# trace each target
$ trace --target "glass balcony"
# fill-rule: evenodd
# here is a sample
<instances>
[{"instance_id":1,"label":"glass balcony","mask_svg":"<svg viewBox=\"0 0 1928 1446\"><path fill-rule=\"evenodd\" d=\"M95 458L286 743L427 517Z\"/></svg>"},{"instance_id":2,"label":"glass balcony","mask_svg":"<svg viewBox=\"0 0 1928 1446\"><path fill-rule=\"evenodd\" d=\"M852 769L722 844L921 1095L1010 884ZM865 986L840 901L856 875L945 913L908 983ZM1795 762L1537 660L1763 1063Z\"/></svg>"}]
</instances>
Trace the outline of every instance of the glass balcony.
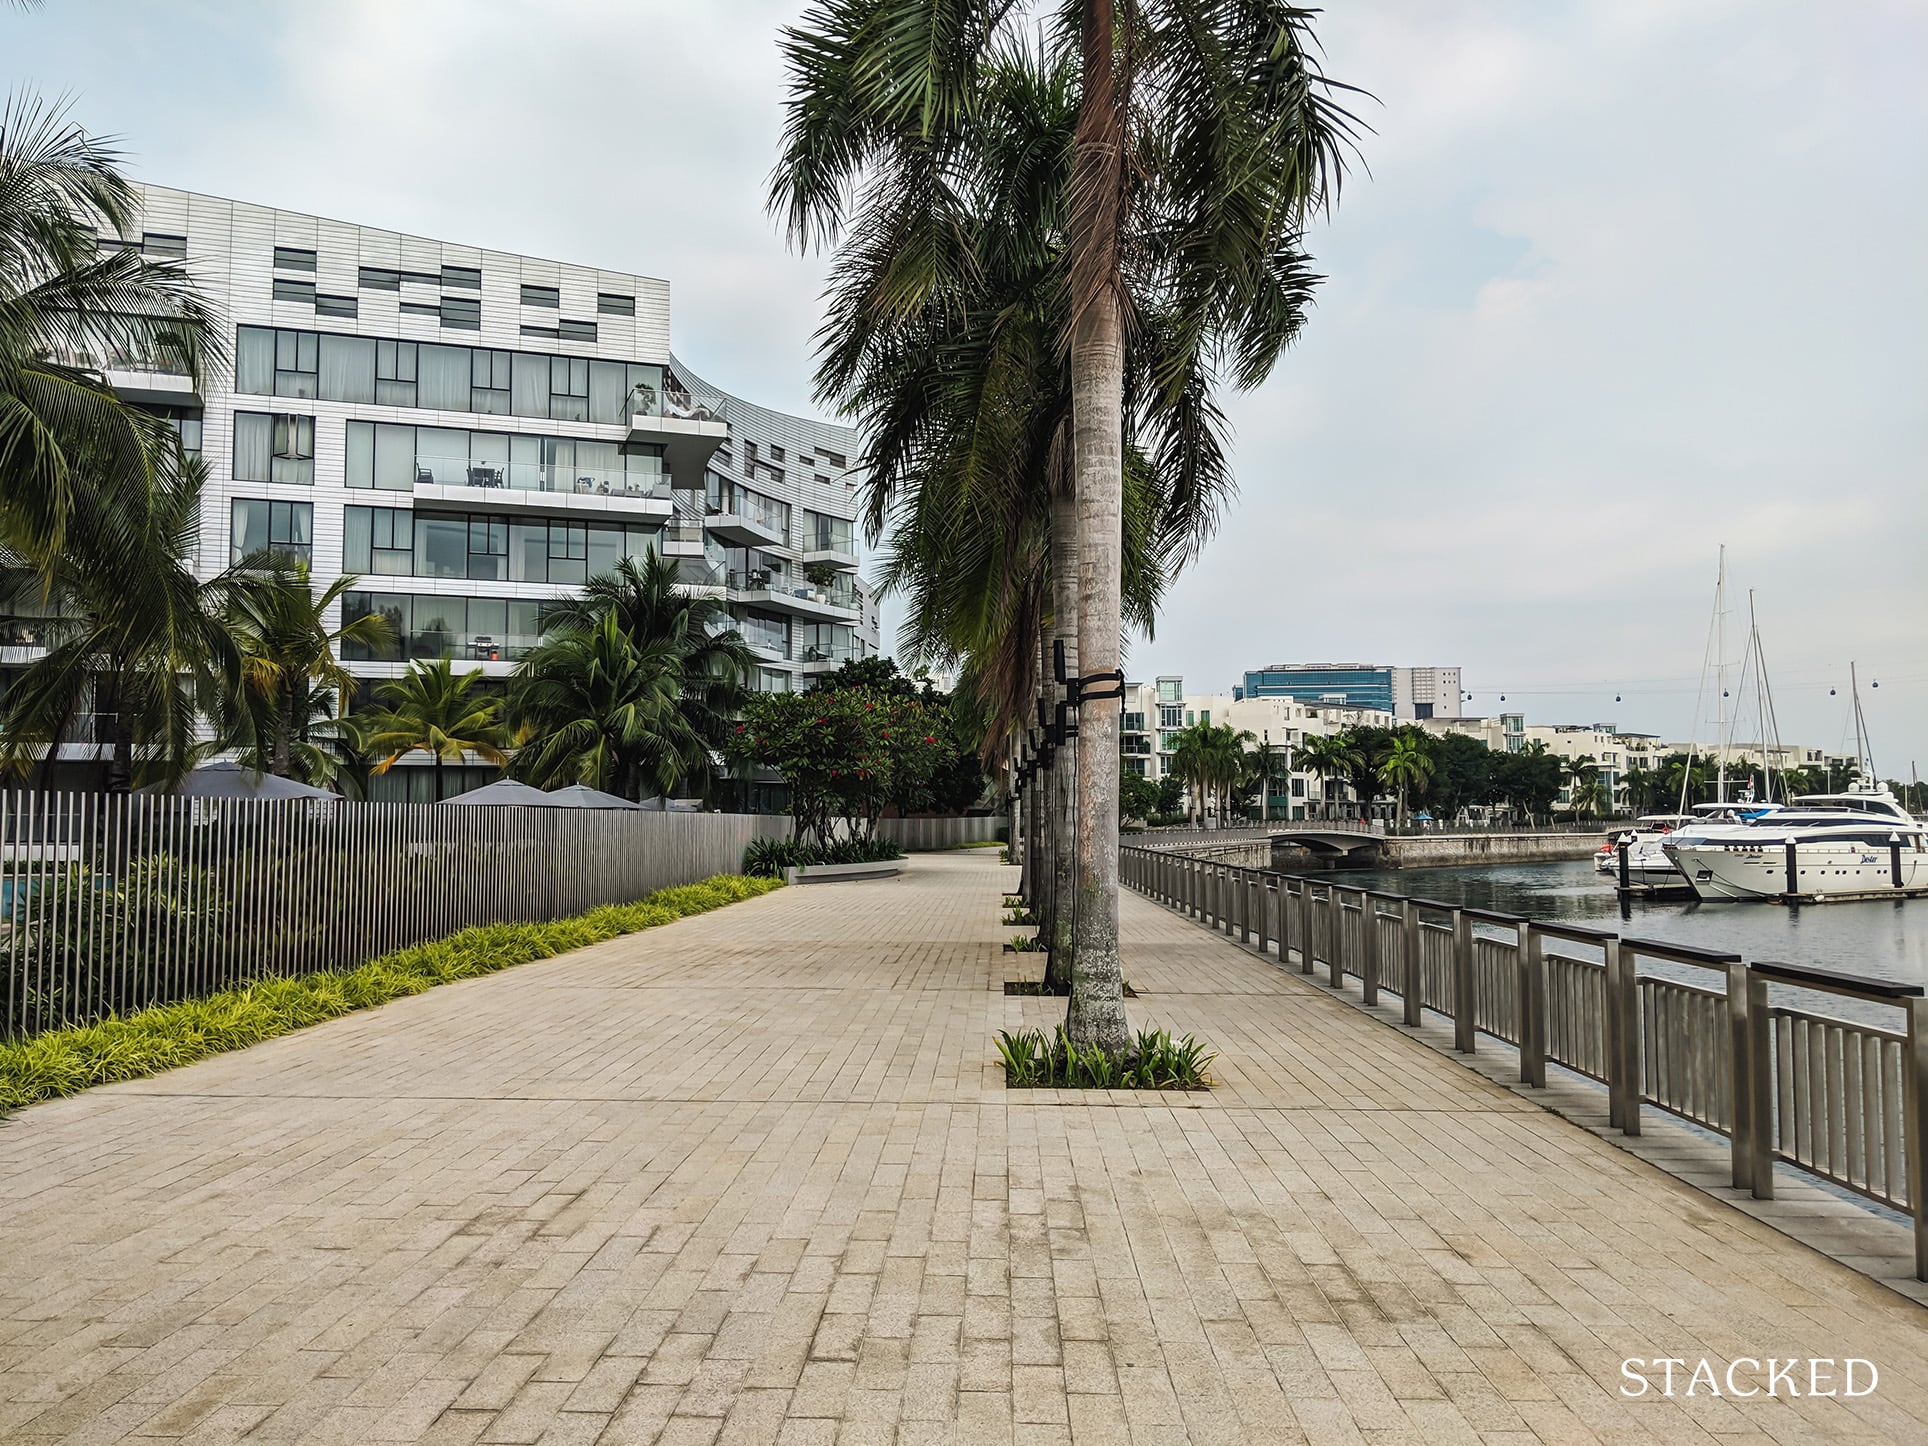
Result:
<instances>
[{"instance_id":1,"label":"glass balcony","mask_svg":"<svg viewBox=\"0 0 1928 1446\"><path fill-rule=\"evenodd\" d=\"M479 460L471 455L445 456L418 451L415 461L415 484L613 497L672 499L667 473L569 463L511 461L507 458Z\"/></svg>"}]
</instances>

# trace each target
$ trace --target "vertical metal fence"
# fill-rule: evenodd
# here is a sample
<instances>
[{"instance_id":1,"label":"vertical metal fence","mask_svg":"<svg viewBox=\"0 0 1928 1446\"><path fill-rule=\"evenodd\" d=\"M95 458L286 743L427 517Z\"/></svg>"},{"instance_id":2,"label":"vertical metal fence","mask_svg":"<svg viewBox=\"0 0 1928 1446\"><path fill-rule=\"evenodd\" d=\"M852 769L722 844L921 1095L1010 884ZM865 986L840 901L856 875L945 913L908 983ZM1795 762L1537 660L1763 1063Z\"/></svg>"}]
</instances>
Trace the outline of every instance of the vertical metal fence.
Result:
<instances>
[{"instance_id":1,"label":"vertical metal fence","mask_svg":"<svg viewBox=\"0 0 1928 1446\"><path fill-rule=\"evenodd\" d=\"M621 810L204 799L92 794L0 793L0 1038L15 1038L266 978L344 966L481 923L548 920L639 898L655 889L739 869L743 850L754 837L789 833L785 817Z\"/></svg>"},{"instance_id":2,"label":"vertical metal fence","mask_svg":"<svg viewBox=\"0 0 1928 1446\"><path fill-rule=\"evenodd\" d=\"M1382 990L1401 997L1403 1023L1418 1026L1428 1010L1453 1022L1456 1049L1471 1054L1481 1034L1517 1047L1522 1082L1543 1087L1549 1062L1607 1086L1610 1125L1638 1135L1643 1107L1657 1108L1729 1138L1733 1184L1771 1199L1776 1162L1792 1165L1913 1217L1917 1277L1928 1281L1928 1164L1923 1145L1928 1109L1928 992L1920 986L1764 961L1744 962L1741 956L1347 886L1327 876L1281 874L1173 851L1128 847L1120 852L1125 885L1343 989L1354 978L1370 1005ZM1895 1011L1894 1028L1838 1018L1797 1002L1815 994L1879 1004Z\"/></svg>"}]
</instances>

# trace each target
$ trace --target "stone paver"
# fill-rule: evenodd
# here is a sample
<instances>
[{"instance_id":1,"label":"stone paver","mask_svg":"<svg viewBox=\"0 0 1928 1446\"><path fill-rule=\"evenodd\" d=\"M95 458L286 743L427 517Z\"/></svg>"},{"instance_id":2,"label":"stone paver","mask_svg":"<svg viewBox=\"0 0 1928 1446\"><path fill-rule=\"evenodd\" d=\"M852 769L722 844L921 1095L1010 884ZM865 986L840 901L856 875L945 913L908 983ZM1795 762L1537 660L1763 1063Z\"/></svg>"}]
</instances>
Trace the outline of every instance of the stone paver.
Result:
<instances>
[{"instance_id":1,"label":"stone paver","mask_svg":"<svg viewBox=\"0 0 1928 1446\"><path fill-rule=\"evenodd\" d=\"M1221 1051L1210 1096L1006 1092L989 1043L995 1028L1054 1021L1056 1004L1001 993L1027 961L1000 952L999 891L1013 875L980 852L922 858L894 882L802 888L396 1004L158 1078L37 1107L0 1122L0 1441L861 1442L1770 1442L1928 1440L1928 1333L1921 1308L1407 1038L1299 978L1133 896L1123 902L1135 1022L1199 1033ZM1869 1358L1881 1385L1865 1398L1690 1396L1622 1398L1624 1358L1772 1358Z\"/></svg>"}]
</instances>

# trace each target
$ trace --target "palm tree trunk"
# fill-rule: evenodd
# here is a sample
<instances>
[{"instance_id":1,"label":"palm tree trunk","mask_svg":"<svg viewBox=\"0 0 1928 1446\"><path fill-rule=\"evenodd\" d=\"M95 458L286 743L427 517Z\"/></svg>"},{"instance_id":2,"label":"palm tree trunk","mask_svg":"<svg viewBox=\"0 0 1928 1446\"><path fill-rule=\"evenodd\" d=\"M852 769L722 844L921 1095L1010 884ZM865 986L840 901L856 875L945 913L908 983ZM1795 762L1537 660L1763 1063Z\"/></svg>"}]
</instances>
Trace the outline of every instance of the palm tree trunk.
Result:
<instances>
[{"instance_id":1,"label":"palm tree trunk","mask_svg":"<svg viewBox=\"0 0 1928 1446\"><path fill-rule=\"evenodd\" d=\"M1046 739L1042 753L1049 761L1037 776L1039 830L1038 834L1039 850L1034 876L1036 894L1030 910L1040 924L1039 942L1049 944L1057 907L1055 891L1057 861L1063 851L1056 823L1055 791L1060 761L1051 753ZM1040 700L1049 699L1051 692L1048 629L1040 622L1036 643L1037 675L1037 695Z\"/></svg>"},{"instance_id":2,"label":"palm tree trunk","mask_svg":"<svg viewBox=\"0 0 1928 1446\"><path fill-rule=\"evenodd\" d=\"M271 770L275 776L284 778L290 775L292 738L296 702L292 683L285 679L277 697L275 732L272 747Z\"/></svg>"},{"instance_id":3,"label":"palm tree trunk","mask_svg":"<svg viewBox=\"0 0 1928 1446\"><path fill-rule=\"evenodd\" d=\"M444 784L444 764L440 752L433 753L434 786L435 798L438 803L445 799Z\"/></svg>"},{"instance_id":4,"label":"palm tree trunk","mask_svg":"<svg viewBox=\"0 0 1928 1446\"><path fill-rule=\"evenodd\" d=\"M1123 320L1115 291L1092 300L1074 329L1072 347L1073 401L1080 548L1078 638L1079 672L1086 676L1114 671L1120 667L1121 607ZM1077 848L1072 993L1067 1019L1067 1034L1074 1044L1120 1050L1128 1043L1118 933L1118 812L1121 697L1086 702L1081 708L1075 823Z\"/></svg>"},{"instance_id":5,"label":"palm tree trunk","mask_svg":"<svg viewBox=\"0 0 1928 1446\"><path fill-rule=\"evenodd\" d=\"M1053 833L1057 843L1052 863L1052 908L1048 920L1047 984L1056 992L1069 993L1072 981L1072 961L1075 949L1071 928L1076 914L1077 885L1076 810L1080 739L1068 739L1057 755L1052 782ZM1077 629L1079 584L1078 516L1075 494L1061 488L1054 492L1051 503L1051 568L1053 588L1053 635L1065 642L1067 678L1078 675ZM1045 696L1054 702L1067 696L1068 689L1055 686L1048 670ZM1047 647L1046 664L1049 669L1052 657Z\"/></svg>"}]
</instances>

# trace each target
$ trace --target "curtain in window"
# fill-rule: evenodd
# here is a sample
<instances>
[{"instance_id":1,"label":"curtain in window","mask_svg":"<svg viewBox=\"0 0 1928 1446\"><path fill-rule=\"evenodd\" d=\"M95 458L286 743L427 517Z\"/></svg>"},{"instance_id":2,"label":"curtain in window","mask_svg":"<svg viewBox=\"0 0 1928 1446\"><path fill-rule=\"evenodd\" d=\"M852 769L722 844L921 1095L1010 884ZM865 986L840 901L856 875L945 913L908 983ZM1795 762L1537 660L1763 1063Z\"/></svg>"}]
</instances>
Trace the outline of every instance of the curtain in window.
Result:
<instances>
[{"instance_id":1,"label":"curtain in window","mask_svg":"<svg viewBox=\"0 0 1928 1446\"><path fill-rule=\"evenodd\" d=\"M624 363L592 361L589 368L589 401L590 419L598 423L628 423L630 419L628 402L629 388Z\"/></svg>"},{"instance_id":2,"label":"curtain in window","mask_svg":"<svg viewBox=\"0 0 1928 1446\"><path fill-rule=\"evenodd\" d=\"M375 430L373 478L374 486L379 489L411 491L416 479L414 428L387 424L378 424Z\"/></svg>"},{"instance_id":3,"label":"curtain in window","mask_svg":"<svg viewBox=\"0 0 1928 1446\"><path fill-rule=\"evenodd\" d=\"M231 510L231 556L237 561L269 546L269 527L270 505L267 501L235 500Z\"/></svg>"},{"instance_id":4,"label":"curtain in window","mask_svg":"<svg viewBox=\"0 0 1928 1446\"><path fill-rule=\"evenodd\" d=\"M534 417L548 417L549 375L549 363L546 357L525 353L515 353L513 357L513 410L516 415Z\"/></svg>"},{"instance_id":5,"label":"curtain in window","mask_svg":"<svg viewBox=\"0 0 1928 1446\"><path fill-rule=\"evenodd\" d=\"M238 329L236 360L236 391L244 394L271 395L274 389L275 336L272 329L244 326Z\"/></svg>"},{"instance_id":6,"label":"curtain in window","mask_svg":"<svg viewBox=\"0 0 1928 1446\"><path fill-rule=\"evenodd\" d=\"M418 349L418 405L424 408L465 412L471 409L471 361L469 348L421 344Z\"/></svg>"},{"instance_id":7,"label":"curtain in window","mask_svg":"<svg viewBox=\"0 0 1928 1446\"><path fill-rule=\"evenodd\" d=\"M264 482L272 480L272 452L274 419L270 414L235 413L234 433L233 478L241 481Z\"/></svg>"},{"instance_id":8,"label":"curtain in window","mask_svg":"<svg viewBox=\"0 0 1928 1446\"><path fill-rule=\"evenodd\" d=\"M344 571L355 574L366 574L372 570L372 508L350 506L344 509Z\"/></svg>"},{"instance_id":9,"label":"curtain in window","mask_svg":"<svg viewBox=\"0 0 1928 1446\"><path fill-rule=\"evenodd\" d=\"M320 339L319 365L320 371L319 383L320 397L330 400L365 403L375 401L375 339L324 335Z\"/></svg>"}]
</instances>

